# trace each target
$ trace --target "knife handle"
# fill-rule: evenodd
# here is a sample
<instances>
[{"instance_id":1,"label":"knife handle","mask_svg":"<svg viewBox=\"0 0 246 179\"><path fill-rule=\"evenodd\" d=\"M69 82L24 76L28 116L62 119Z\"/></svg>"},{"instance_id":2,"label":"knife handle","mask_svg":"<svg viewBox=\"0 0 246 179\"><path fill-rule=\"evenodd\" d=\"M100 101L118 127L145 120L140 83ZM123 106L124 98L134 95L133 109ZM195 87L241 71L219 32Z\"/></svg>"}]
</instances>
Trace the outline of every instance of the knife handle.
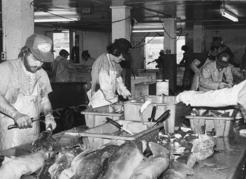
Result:
<instances>
[{"instance_id":1,"label":"knife handle","mask_svg":"<svg viewBox=\"0 0 246 179\"><path fill-rule=\"evenodd\" d=\"M156 110L156 106L153 106L151 114L151 117L149 118L149 122L153 122L155 120Z\"/></svg>"},{"instance_id":2,"label":"knife handle","mask_svg":"<svg viewBox=\"0 0 246 179\"><path fill-rule=\"evenodd\" d=\"M106 119L108 123L109 122L110 123L119 129L123 128L122 127L122 125L121 125L112 119L107 117Z\"/></svg>"},{"instance_id":3,"label":"knife handle","mask_svg":"<svg viewBox=\"0 0 246 179\"><path fill-rule=\"evenodd\" d=\"M15 129L13 128L18 128L18 126L15 122L15 124L11 125L8 126L8 130Z\"/></svg>"},{"instance_id":4,"label":"knife handle","mask_svg":"<svg viewBox=\"0 0 246 179\"><path fill-rule=\"evenodd\" d=\"M18 128L18 124L16 123L13 124L8 126L8 130L15 129L13 128ZM34 120L32 117L31 120L32 122L39 121L38 119Z\"/></svg>"},{"instance_id":5,"label":"knife handle","mask_svg":"<svg viewBox=\"0 0 246 179\"><path fill-rule=\"evenodd\" d=\"M158 125L163 122L167 119L169 118L170 114L170 110L165 111L155 122L155 125L154 126Z\"/></svg>"}]
</instances>

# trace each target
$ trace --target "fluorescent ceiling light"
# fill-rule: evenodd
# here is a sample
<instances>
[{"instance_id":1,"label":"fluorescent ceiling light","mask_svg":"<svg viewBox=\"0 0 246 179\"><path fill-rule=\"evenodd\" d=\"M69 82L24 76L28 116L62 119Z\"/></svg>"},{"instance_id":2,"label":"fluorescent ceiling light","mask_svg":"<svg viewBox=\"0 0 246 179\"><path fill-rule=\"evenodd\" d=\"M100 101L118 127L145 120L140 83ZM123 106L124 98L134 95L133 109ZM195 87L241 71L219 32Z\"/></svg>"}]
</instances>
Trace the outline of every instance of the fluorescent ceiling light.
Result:
<instances>
[{"instance_id":1,"label":"fluorescent ceiling light","mask_svg":"<svg viewBox=\"0 0 246 179\"><path fill-rule=\"evenodd\" d=\"M40 11L34 12L34 22L64 22L73 21L77 21L79 20L79 16L76 11L72 9L73 10L66 10L56 9L52 9L46 12Z\"/></svg>"},{"instance_id":2,"label":"fluorescent ceiling light","mask_svg":"<svg viewBox=\"0 0 246 179\"><path fill-rule=\"evenodd\" d=\"M80 19L77 17L69 17L65 18L59 17L61 18L58 17L56 18L45 18L35 19L34 22L66 22L73 21L77 21Z\"/></svg>"},{"instance_id":3,"label":"fluorescent ceiling light","mask_svg":"<svg viewBox=\"0 0 246 179\"><path fill-rule=\"evenodd\" d=\"M234 22L238 22L238 17L232 13L223 8L219 11L221 11L221 15L226 18Z\"/></svg>"},{"instance_id":4,"label":"fluorescent ceiling light","mask_svg":"<svg viewBox=\"0 0 246 179\"><path fill-rule=\"evenodd\" d=\"M77 15L76 9L57 9L53 8L55 9L50 9L46 12L47 11L38 11L34 12L34 16L50 16L51 14L58 15Z\"/></svg>"},{"instance_id":5,"label":"fluorescent ceiling light","mask_svg":"<svg viewBox=\"0 0 246 179\"><path fill-rule=\"evenodd\" d=\"M162 24L160 23L138 23L134 25L132 29L132 32L164 32L164 29Z\"/></svg>"},{"instance_id":6,"label":"fluorescent ceiling light","mask_svg":"<svg viewBox=\"0 0 246 179\"><path fill-rule=\"evenodd\" d=\"M133 33L142 32L164 32L163 28L162 30L160 29L152 30L144 29L140 30L141 29L137 30L132 30Z\"/></svg>"},{"instance_id":7,"label":"fluorescent ceiling light","mask_svg":"<svg viewBox=\"0 0 246 179\"><path fill-rule=\"evenodd\" d=\"M133 27L133 29L163 29L163 27L162 23L136 23Z\"/></svg>"}]
</instances>

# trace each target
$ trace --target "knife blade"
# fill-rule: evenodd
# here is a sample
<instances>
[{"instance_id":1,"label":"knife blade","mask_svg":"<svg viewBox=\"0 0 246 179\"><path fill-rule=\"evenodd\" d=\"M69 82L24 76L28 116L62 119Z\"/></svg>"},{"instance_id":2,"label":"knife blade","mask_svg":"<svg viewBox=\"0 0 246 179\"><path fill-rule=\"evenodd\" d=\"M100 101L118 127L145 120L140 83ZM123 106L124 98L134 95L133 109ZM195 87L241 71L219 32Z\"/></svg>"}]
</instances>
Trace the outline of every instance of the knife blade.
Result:
<instances>
[{"instance_id":1,"label":"knife blade","mask_svg":"<svg viewBox=\"0 0 246 179\"><path fill-rule=\"evenodd\" d=\"M154 120L155 123L153 127L158 125L168 119L170 115L170 110L166 110L155 122Z\"/></svg>"},{"instance_id":2,"label":"knife blade","mask_svg":"<svg viewBox=\"0 0 246 179\"><path fill-rule=\"evenodd\" d=\"M116 127L120 130L124 131L129 134L132 135L134 135L132 132L124 128L123 125L121 125L117 122L112 119L107 117L106 119L107 121L108 122L115 126Z\"/></svg>"}]
</instances>

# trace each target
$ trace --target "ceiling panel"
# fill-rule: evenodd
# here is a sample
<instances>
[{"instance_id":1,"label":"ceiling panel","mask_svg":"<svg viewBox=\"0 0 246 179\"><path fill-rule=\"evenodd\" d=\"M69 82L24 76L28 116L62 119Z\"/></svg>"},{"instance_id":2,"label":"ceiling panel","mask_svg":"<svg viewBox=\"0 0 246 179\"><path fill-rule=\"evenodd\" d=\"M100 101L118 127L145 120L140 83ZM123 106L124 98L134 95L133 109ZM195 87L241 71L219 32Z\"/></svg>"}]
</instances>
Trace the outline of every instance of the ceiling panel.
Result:
<instances>
[{"instance_id":1,"label":"ceiling panel","mask_svg":"<svg viewBox=\"0 0 246 179\"><path fill-rule=\"evenodd\" d=\"M206 28L239 28L246 27L246 1L226 0L225 1L217 0L206 1L204 0L133 0L113 0L113 4L116 1L119 3L132 7L132 18L136 22L161 22L164 18L173 17L177 19L177 22L184 22L186 28L192 28L195 23L204 24ZM111 8L110 10L111 0L34 0L35 11L48 11L55 8L66 9L74 8L80 17L80 21L67 23L44 23L41 25L67 27L88 30L94 30L111 31ZM220 8L223 1L225 4L225 7L231 11L239 17L239 22L235 23L222 17L220 13Z\"/></svg>"}]
</instances>

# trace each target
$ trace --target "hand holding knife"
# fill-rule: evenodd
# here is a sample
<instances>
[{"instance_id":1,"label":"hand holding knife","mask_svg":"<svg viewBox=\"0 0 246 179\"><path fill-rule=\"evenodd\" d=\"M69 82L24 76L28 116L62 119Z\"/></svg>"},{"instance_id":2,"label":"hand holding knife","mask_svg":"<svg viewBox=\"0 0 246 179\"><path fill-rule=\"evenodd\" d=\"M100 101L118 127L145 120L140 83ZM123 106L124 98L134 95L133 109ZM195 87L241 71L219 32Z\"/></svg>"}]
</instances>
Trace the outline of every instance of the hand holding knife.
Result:
<instances>
[{"instance_id":1,"label":"hand holding knife","mask_svg":"<svg viewBox=\"0 0 246 179\"><path fill-rule=\"evenodd\" d=\"M16 128L23 128L17 125L19 124L16 122L16 117L13 117L4 113L3 114L12 119L13 119L14 123L13 125L9 125L8 127L8 131L9 130ZM32 123L37 121L38 122L45 122L45 121L38 119L30 118L30 119ZM40 118L45 116L42 114L41 113ZM21 115L26 116L28 115L26 115L19 113Z\"/></svg>"},{"instance_id":2,"label":"hand holding knife","mask_svg":"<svg viewBox=\"0 0 246 179\"><path fill-rule=\"evenodd\" d=\"M15 122L13 125L9 125L8 128L8 130L10 130L15 128L19 128L18 124ZM31 118L32 123L35 122L41 122L45 123L45 121L38 119Z\"/></svg>"}]
</instances>

